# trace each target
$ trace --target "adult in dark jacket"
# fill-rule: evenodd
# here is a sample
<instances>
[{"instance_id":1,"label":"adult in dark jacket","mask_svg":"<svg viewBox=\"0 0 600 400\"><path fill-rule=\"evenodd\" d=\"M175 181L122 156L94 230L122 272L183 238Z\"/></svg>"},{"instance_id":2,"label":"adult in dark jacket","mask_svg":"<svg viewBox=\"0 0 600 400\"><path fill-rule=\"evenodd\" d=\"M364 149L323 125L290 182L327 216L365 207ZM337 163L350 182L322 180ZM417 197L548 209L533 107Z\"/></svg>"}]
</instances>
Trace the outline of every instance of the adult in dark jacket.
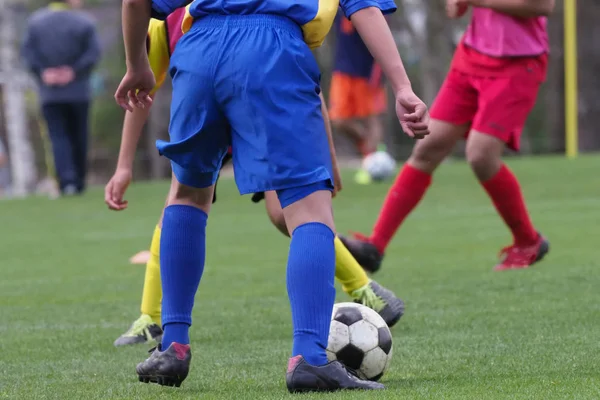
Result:
<instances>
[{"instance_id":1,"label":"adult in dark jacket","mask_svg":"<svg viewBox=\"0 0 600 400\"><path fill-rule=\"evenodd\" d=\"M90 103L90 77L93 69L100 59L100 47L96 28L92 19L79 10L82 3L78 0L63 0L50 3L48 6L37 11L29 18L25 37L22 48L22 55L29 68L37 77L43 114L47 124L52 144L56 169L61 191L64 195L81 194L85 189L89 129L88 122Z\"/></svg>"}]
</instances>

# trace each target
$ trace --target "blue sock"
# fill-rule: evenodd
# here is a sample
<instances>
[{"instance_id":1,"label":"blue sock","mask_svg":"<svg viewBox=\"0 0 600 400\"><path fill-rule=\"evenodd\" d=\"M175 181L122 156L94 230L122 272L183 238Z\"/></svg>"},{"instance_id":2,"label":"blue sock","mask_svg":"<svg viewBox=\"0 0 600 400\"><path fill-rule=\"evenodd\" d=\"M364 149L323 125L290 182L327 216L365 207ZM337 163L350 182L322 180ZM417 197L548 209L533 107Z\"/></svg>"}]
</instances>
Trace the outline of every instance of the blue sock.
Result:
<instances>
[{"instance_id":1,"label":"blue sock","mask_svg":"<svg viewBox=\"0 0 600 400\"><path fill-rule=\"evenodd\" d=\"M162 303L162 323L164 332L162 340L162 349L166 350L173 342L184 344L189 344L189 329L192 321L191 317L194 300L203 272L205 259L205 234L208 215L205 212L195 207L183 205L172 205L165 208L163 222L160 245L160 266L163 296Z\"/></svg>"},{"instance_id":2,"label":"blue sock","mask_svg":"<svg viewBox=\"0 0 600 400\"><path fill-rule=\"evenodd\" d=\"M327 346L332 311L335 298L334 278L335 266L334 234L330 228L320 223L308 223L295 228L291 239L287 270L287 289L291 307L293 326L293 345L292 356L302 355L309 364L317 366L326 364L328 362L325 350Z\"/></svg>"}]
</instances>

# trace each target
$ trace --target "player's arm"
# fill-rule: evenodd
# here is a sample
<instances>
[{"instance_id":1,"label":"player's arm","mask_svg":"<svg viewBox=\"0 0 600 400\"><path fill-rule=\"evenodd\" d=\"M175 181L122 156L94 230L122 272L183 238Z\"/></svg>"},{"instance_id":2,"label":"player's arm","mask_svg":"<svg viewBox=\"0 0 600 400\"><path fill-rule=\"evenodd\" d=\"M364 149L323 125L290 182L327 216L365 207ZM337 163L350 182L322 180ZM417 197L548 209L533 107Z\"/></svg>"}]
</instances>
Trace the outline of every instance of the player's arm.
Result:
<instances>
[{"instance_id":1,"label":"player's arm","mask_svg":"<svg viewBox=\"0 0 600 400\"><path fill-rule=\"evenodd\" d=\"M132 171L136 151L143 128L149 116L150 108L136 108L131 112L126 113L124 118L121 143L117 165L117 170L128 171Z\"/></svg>"},{"instance_id":2,"label":"player's arm","mask_svg":"<svg viewBox=\"0 0 600 400\"><path fill-rule=\"evenodd\" d=\"M123 197L132 179L133 167L136 151L143 128L149 116L150 107L135 107L125 113L120 150L115 172L105 189L105 201L109 208L115 210L122 210L127 208L127 201ZM156 78L156 84L148 96L153 99L156 92L165 80L170 57L165 22L152 20L147 31L145 47L151 71Z\"/></svg>"},{"instance_id":3,"label":"player's arm","mask_svg":"<svg viewBox=\"0 0 600 400\"><path fill-rule=\"evenodd\" d=\"M149 24L145 45L151 69L156 79L156 85L149 96L153 99L156 92L163 84L167 74L170 58L166 27L165 22L152 19ZM150 110L148 106L145 108L134 108L133 112L125 113L122 135L121 146L117 166L117 170L132 170L134 158L138 143L145 124L149 116Z\"/></svg>"},{"instance_id":4,"label":"player's arm","mask_svg":"<svg viewBox=\"0 0 600 400\"><path fill-rule=\"evenodd\" d=\"M141 65L145 66L149 64L146 46L147 34L151 17L151 2L148 0L123 0L122 15L123 33L127 67L134 70Z\"/></svg>"},{"instance_id":5,"label":"player's arm","mask_svg":"<svg viewBox=\"0 0 600 400\"><path fill-rule=\"evenodd\" d=\"M555 0L468 0L468 4L477 7L489 8L503 13L523 18L529 18L550 15L554 9L555 5Z\"/></svg>"},{"instance_id":6,"label":"player's arm","mask_svg":"<svg viewBox=\"0 0 600 400\"><path fill-rule=\"evenodd\" d=\"M411 89L411 84L405 69L393 37L386 20L380 9L376 7L367 7L356 12L351 15L351 20L355 28L372 55L384 72L390 83L395 93L405 89Z\"/></svg>"},{"instance_id":7,"label":"player's arm","mask_svg":"<svg viewBox=\"0 0 600 400\"><path fill-rule=\"evenodd\" d=\"M352 2L343 10L351 17L351 21L375 60L380 66L392 86L396 100L396 112L403 131L409 136L416 139L420 139L429 134L429 116L427 107L414 93L393 37L383 13L396 10L393 2L385 1L374 2L367 0L363 2ZM361 9L364 5L368 6Z\"/></svg>"},{"instance_id":8,"label":"player's arm","mask_svg":"<svg viewBox=\"0 0 600 400\"><path fill-rule=\"evenodd\" d=\"M340 172L334 143L333 138L331 125L325 100L322 91L319 95L321 100L321 108L327 136L329 145L330 153L332 161L332 165L334 185L334 196L342 189L342 185L341 174Z\"/></svg>"}]
</instances>

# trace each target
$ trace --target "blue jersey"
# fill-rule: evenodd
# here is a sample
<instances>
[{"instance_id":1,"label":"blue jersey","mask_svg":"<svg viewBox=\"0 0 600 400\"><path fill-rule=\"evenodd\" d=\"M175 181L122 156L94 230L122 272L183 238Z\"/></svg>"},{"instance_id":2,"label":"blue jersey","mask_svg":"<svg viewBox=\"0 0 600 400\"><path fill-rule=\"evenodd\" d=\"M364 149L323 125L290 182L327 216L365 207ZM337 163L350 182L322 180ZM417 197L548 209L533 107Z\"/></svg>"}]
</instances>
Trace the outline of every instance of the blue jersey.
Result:
<instances>
[{"instance_id":1,"label":"blue jersey","mask_svg":"<svg viewBox=\"0 0 600 400\"><path fill-rule=\"evenodd\" d=\"M266 14L283 16L291 19L302 28L304 40L311 48L320 46L332 26L338 7L341 7L344 13L348 18L357 11L369 7L377 7L385 14L396 11L396 6L393 0L298 0L294 1L288 0L193 0L152 0L153 17L163 19L176 9L191 3L188 14L192 18L200 18L209 14L220 15L237 15Z\"/></svg>"},{"instance_id":2,"label":"blue jersey","mask_svg":"<svg viewBox=\"0 0 600 400\"><path fill-rule=\"evenodd\" d=\"M368 49L348 18L338 12L335 21L336 40L333 70L339 72L352 76L370 79L372 75L374 60Z\"/></svg>"}]
</instances>

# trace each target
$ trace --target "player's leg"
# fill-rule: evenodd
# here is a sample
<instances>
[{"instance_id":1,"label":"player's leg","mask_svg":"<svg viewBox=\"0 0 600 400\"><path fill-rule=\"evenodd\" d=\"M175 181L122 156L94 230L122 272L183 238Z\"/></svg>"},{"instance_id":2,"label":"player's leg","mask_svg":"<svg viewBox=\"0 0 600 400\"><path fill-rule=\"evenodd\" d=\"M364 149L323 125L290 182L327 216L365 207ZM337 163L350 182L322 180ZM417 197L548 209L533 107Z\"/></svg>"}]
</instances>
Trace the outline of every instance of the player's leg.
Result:
<instances>
[{"instance_id":1,"label":"player's leg","mask_svg":"<svg viewBox=\"0 0 600 400\"><path fill-rule=\"evenodd\" d=\"M189 331L194 300L203 272L205 258L206 226L214 191L217 173L204 173L182 168L172 161L174 172L173 181L175 189L164 212L160 245L161 279L163 288L162 313L162 323L164 331L161 344L146 361L139 364L136 369L141 381L170 386L179 386L187 376L191 359Z\"/></svg>"},{"instance_id":2,"label":"player's leg","mask_svg":"<svg viewBox=\"0 0 600 400\"><path fill-rule=\"evenodd\" d=\"M141 316L133 322L129 329L115 340L114 346L121 346L146 343L154 341L160 342L162 336L161 321L161 306L162 292L160 276L160 247L161 225L160 220L153 232L150 248L150 255L146 264L141 306Z\"/></svg>"},{"instance_id":3,"label":"player's leg","mask_svg":"<svg viewBox=\"0 0 600 400\"><path fill-rule=\"evenodd\" d=\"M351 297L356 302L364 305L376 311L384 320L389 327L394 326L400 319L404 313L404 302L399 298L390 290L384 287L368 277L365 271L342 242L339 237L336 237L334 242L336 263L335 268L335 276L342 286L343 291Z\"/></svg>"},{"instance_id":4,"label":"player's leg","mask_svg":"<svg viewBox=\"0 0 600 400\"><path fill-rule=\"evenodd\" d=\"M73 195L77 193L77 176L75 164L72 156L73 148L69 133L69 117L65 104L57 103L51 103L42 105L42 110L48 129L49 136L51 141L56 173L60 189L62 195Z\"/></svg>"},{"instance_id":5,"label":"player's leg","mask_svg":"<svg viewBox=\"0 0 600 400\"><path fill-rule=\"evenodd\" d=\"M145 343L151 341L160 342L162 338L161 319L161 312L162 290L160 276L160 241L164 208L162 209L158 223L155 228L153 234L149 253L149 257L146 263L145 276L143 288L141 307L141 314L139 318L133 322L129 329L114 342L114 346L120 346ZM169 199L174 198L175 185L172 182L165 204L165 208L169 203ZM232 157L228 153L223 160L223 167L230 161ZM216 203L216 183L212 203Z\"/></svg>"},{"instance_id":6,"label":"player's leg","mask_svg":"<svg viewBox=\"0 0 600 400\"><path fill-rule=\"evenodd\" d=\"M87 172L88 154L89 132L89 101L83 102L74 102L69 104L69 108L71 113L69 125L73 147L73 156L77 177L77 190L81 195L86 189Z\"/></svg>"},{"instance_id":7,"label":"player's leg","mask_svg":"<svg viewBox=\"0 0 600 400\"><path fill-rule=\"evenodd\" d=\"M161 317L162 288L160 274L160 243L161 239L162 223L164 212L164 207L154 230L151 241L149 258L146 263L141 305L141 315L131 325L129 329L115 340L114 345L118 347L121 346L146 343L154 341L160 343L162 338ZM165 208L169 203L169 199L173 196L174 184L172 182L165 204Z\"/></svg>"},{"instance_id":8,"label":"player's leg","mask_svg":"<svg viewBox=\"0 0 600 400\"><path fill-rule=\"evenodd\" d=\"M283 210L279 201L276 191L268 191L264 193L264 197L267 214L272 224L276 227L279 232L288 237L290 237L287 227L284 215Z\"/></svg>"},{"instance_id":9,"label":"player's leg","mask_svg":"<svg viewBox=\"0 0 600 400\"><path fill-rule=\"evenodd\" d=\"M549 250L549 244L545 238L541 236L535 228L528 213L521 187L516 177L502 161L502 155L506 145L518 151L520 135L529 113L535 104L538 88L543 79L538 79L523 68L522 76L517 75L511 78L491 79L480 79L482 104L474 121L467 143L466 151L467 159L477 178L489 196L498 212L513 235L513 244L502 250L503 259L494 269L501 270L527 267L542 259Z\"/></svg>"},{"instance_id":10,"label":"player's leg","mask_svg":"<svg viewBox=\"0 0 600 400\"><path fill-rule=\"evenodd\" d=\"M410 156L390 188L370 236L357 235L353 238L341 237L344 243L363 268L373 273L379 269L387 246L402 223L420 202L431 183L433 173L440 164L452 151L457 141L464 137L475 114L477 103L477 93L471 86L466 77L456 71L450 71L431 110L432 120L430 126L431 134L416 143Z\"/></svg>"},{"instance_id":11,"label":"player's leg","mask_svg":"<svg viewBox=\"0 0 600 400\"><path fill-rule=\"evenodd\" d=\"M158 142L159 152L171 160L173 172L173 186L164 212L160 244L161 277L163 294L162 305L162 323L164 332L161 345L148 359L137 366L136 370L142 381L179 386L188 374L191 357L189 342L189 331L194 298L203 273L205 256L206 225L214 193L214 188L223 158L229 145L229 126L214 97L213 77L214 61L218 58L219 46L210 39L211 35L200 34L193 29L181 39L171 61L171 72L173 83L173 94L171 106L170 143Z\"/></svg>"},{"instance_id":12,"label":"player's leg","mask_svg":"<svg viewBox=\"0 0 600 400\"><path fill-rule=\"evenodd\" d=\"M227 67L217 71L216 89L222 94L221 101L232 127L233 158L236 182L241 193L276 190L291 237L287 269L287 286L293 325L293 349L286 376L289 391L353 389L370 389L383 388L380 384L361 380L349 373L340 362L327 363L326 349L335 294L334 281L335 259L335 231L331 206L331 192L333 188L331 158L321 108L318 65L306 44L300 27L289 19L268 15L250 15L248 16L208 17L198 20L197 24L208 26L214 31L219 25L228 27L221 37L230 44L221 61Z\"/></svg>"},{"instance_id":13,"label":"player's leg","mask_svg":"<svg viewBox=\"0 0 600 400\"><path fill-rule=\"evenodd\" d=\"M329 97L329 115L332 126L336 128L339 132L347 136L356 146L363 156L364 152L365 129L361 121L357 118L356 107L356 103L359 96L355 88L359 79L343 73L337 72L332 73Z\"/></svg>"},{"instance_id":14,"label":"player's leg","mask_svg":"<svg viewBox=\"0 0 600 400\"><path fill-rule=\"evenodd\" d=\"M365 120L365 128L367 133L366 146L371 151L368 153L376 151L379 148L383 141L384 131L384 127L381 114L377 114L369 116Z\"/></svg>"},{"instance_id":15,"label":"player's leg","mask_svg":"<svg viewBox=\"0 0 600 400\"><path fill-rule=\"evenodd\" d=\"M382 117L387 108L387 101L384 87L375 87L369 82L357 102L358 112L364 116L365 139L363 142L363 157L378 150L385 150L385 145L383 144L384 128ZM368 184L372 182L372 178L368 172L362 168L357 171L355 177L355 181L360 184Z\"/></svg>"},{"instance_id":16,"label":"player's leg","mask_svg":"<svg viewBox=\"0 0 600 400\"><path fill-rule=\"evenodd\" d=\"M364 105L366 109L365 126L367 138L366 140L367 148L371 149L371 152L376 150L382 143L384 135L384 126L382 116L387 112L387 94L384 86L373 87L371 83L369 86L371 94L365 99L369 102Z\"/></svg>"},{"instance_id":17,"label":"player's leg","mask_svg":"<svg viewBox=\"0 0 600 400\"><path fill-rule=\"evenodd\" d=\"M379 313L390 327L396 324L404 314L404 302L388 289L369 279L366 273L343 244L337 236L334 241L335 249L335 277L340 283L344 292L350 296L353 300L370 308ZM284 215L280 202L275 191L269 191L264 194L267 212L269 218L275 227L283 234L289 237Z\"/></svg>"}]
</instances>

